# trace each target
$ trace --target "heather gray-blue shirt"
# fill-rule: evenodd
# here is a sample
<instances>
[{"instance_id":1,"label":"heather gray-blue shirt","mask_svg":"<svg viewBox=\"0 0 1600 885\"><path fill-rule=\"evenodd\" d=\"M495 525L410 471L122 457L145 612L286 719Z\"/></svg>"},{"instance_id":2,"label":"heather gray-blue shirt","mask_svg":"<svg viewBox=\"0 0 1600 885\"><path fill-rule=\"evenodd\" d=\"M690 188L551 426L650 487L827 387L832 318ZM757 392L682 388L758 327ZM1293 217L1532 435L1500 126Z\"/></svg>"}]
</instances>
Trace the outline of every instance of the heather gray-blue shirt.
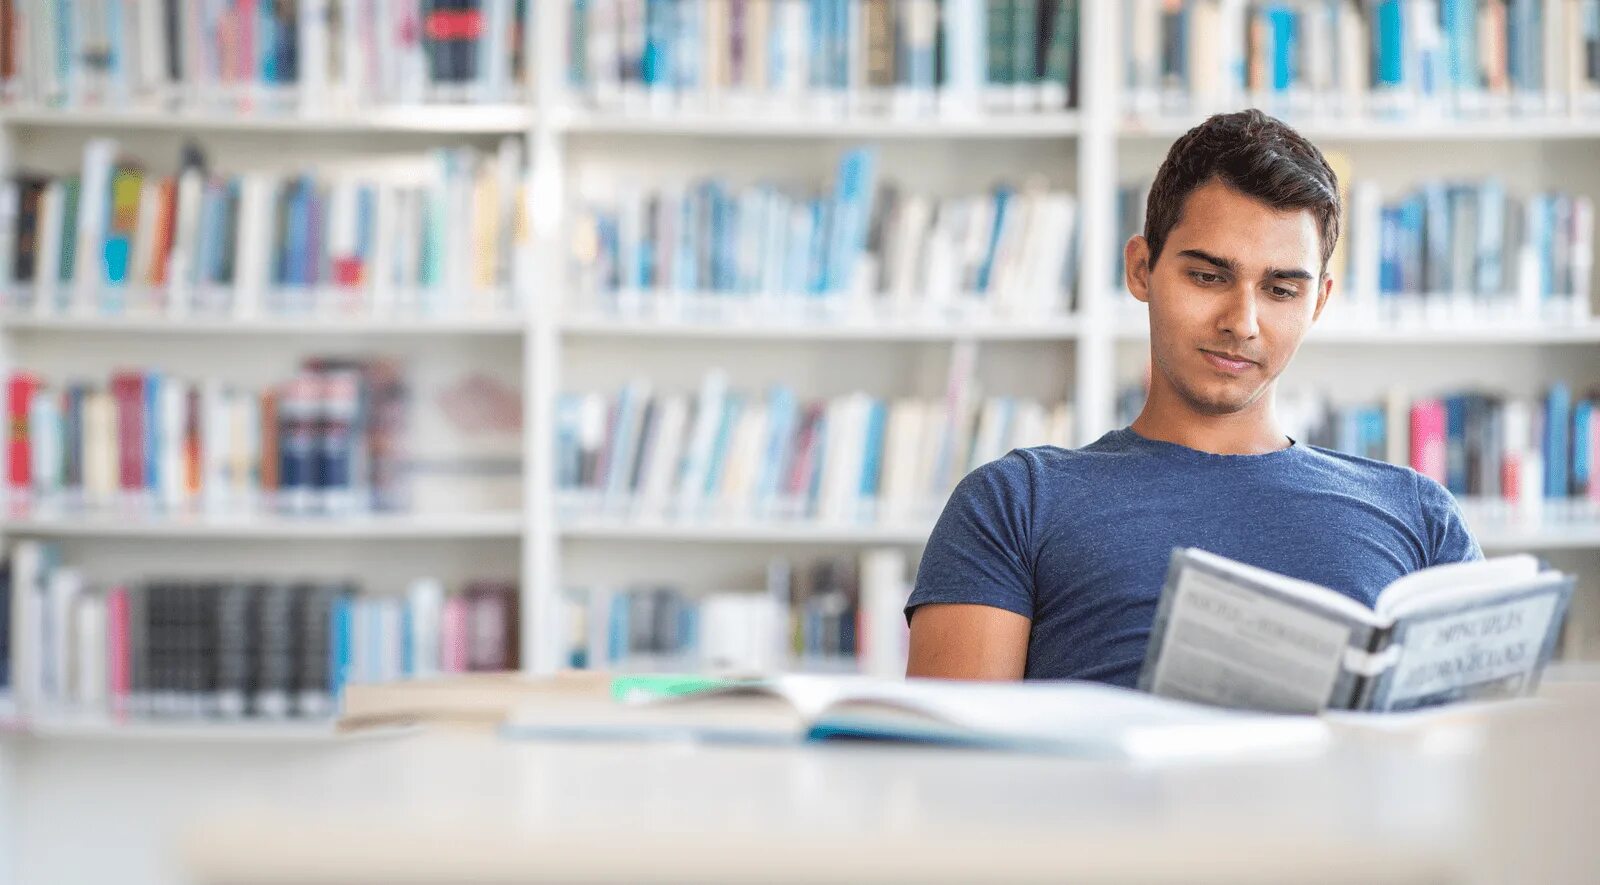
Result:
<instances>
[{"instance_id":1,"label":"heather gray-blue shirt","mask_svg":"<svg viewBox=\"0 0 1600 885\"><path fill-rule=\"evenodd\" d=\"M1219 455L1146 438L1124 427L1076 451L1046 446L1015 451L966 475L953 493L928 541L906 612L928 603L974 603L1005 609L1032 619L1025 677L1085 679L1132 687L1137 680L1171 550L1191 546L1332 588L1369 606L1390 581L1426 566L1483 557L1451 495L1439 484L1408 468L1300 444L1261 455Z\"/></svg>"}]
</instances>

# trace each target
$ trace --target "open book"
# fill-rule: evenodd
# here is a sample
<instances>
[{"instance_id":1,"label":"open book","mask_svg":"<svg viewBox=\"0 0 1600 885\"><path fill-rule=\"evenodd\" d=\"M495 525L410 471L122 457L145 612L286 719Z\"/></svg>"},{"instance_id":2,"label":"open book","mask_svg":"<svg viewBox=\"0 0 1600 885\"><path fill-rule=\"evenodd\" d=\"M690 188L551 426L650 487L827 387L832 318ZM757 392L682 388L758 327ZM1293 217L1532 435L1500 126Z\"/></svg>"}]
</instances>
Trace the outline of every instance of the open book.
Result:
<instances>
[{"instance_id":1,"label":"open book","mask_svg":"<svg viewBox=\"0 0 1600 885\"><path fill-rule=\"evenodd\" d=\"M903 742L1144 759L1284 749L1297 751L1319 747L1328 735L1325 723L1313 718L1258 715L1157 698L1142 692L1084 682L994 683L792 675L769 678L641 704L529 702L517 710L501 729L510 738L572 740L632 740L675 739L724 743L782 743L847 739Z\"/></svg>"},{"instance_id":2,"label":"open book","mask_svg":"<svg viewBox=\"0 0 1600 885\"><path fill-rule=\"evenodd\" d=\"M1138 686L1160 696L1234 707L1283 712L1314 712L1327 708L1384 711L1410 709L1460 700L1531 694L1553 650L1573 590L1573 577L1543 568L1533 556L1519 555L1432 567L1402 577L1382 590L1373 609L1335 591L1193 548L1174 550Z\"/></svg>"}]
</instances>

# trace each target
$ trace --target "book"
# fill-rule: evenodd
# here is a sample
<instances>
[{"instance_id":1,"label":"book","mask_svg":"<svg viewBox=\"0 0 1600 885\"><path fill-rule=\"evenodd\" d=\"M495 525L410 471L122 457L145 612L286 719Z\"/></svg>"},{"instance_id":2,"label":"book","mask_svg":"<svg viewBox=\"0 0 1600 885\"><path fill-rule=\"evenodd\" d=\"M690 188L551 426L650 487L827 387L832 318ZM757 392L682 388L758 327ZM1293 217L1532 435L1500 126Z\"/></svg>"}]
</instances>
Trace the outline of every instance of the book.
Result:
<instances>
[{"instance_id":1,"label":"book","mask_svg":"<svg viewBox=\"0 0 1600 885\"><path fill-rule=\"evenodd\" d=\"M1461 701L1525 695L1533 692L1558 639L1575 581L1572 576L1545 567L1533 556L1519 555L1435 566L1402 577L1381 590L1371 608L1339 592L1193 548L1173 550L1138 687L1160 696L1231 707L1293 713L1338 709L1388 712Z\"/></svg>"},{"instance_id":2,"label":"book","mask_svg":"<svg viewBox=\"0 0 1600 885\"><path fill-rule=\"evenodd\" d=\"M509 715L499 733L515 740L694 740L719 743L788 744L805 741L862 740L1143 760L1315 749L1328 742L1328 725L1312 717L1264 716L1166 699L1131 690L1083 682L992 683L788 675L733 683L681 696L621 705L602 698L531 699Z\"/></svg>"}]
</instances>

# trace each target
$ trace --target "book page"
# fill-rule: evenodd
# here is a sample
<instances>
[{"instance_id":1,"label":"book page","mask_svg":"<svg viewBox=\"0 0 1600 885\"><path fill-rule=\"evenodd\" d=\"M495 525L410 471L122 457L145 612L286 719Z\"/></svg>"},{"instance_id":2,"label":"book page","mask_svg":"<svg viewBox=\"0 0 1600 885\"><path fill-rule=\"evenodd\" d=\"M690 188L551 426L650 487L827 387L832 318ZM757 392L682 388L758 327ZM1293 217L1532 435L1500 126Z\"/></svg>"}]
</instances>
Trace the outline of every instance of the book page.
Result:
<instances>
[{"instance_id":1,"label":"book page","mask_svg":"<svg viewBox=\"0 0 1600 885\"><path fill-rule=\"evenodd\" d=\"M1179 577L1150 690L1159 695L1237 707L1284 712L1316 712L1327 705L1340 669L1341 658L1351 639L1351 626L1259 591L1234 585L1222 577L1188 566Z\"/></svg>"},{"instance_id":2,"label":"book page","mask_svg":"<svg viewBox=\"0 0 1600 885\"><path fill-rule=\"evenodd\" d=\"M1527 583L1538 575L1540 568L1538 558L1525 554L1518 554L1490 559L1438 565L1411 573L1391 583L1379 596L1374 608L1379 616L1387 620L1396 619L1439 603L1445 599L1474 597L1486 592L1500 592L1511 585Z\"/></svg>"},{"instance_id":3,"label":"book page","mask_svg":"<svg viewBox=\"0 0 1600 885\"><path fill-rule=\"evenodd\" d=\"M1563 597L1556 587L1544 592L1397 624L1395 641L1403 646L1400 657L1373 705L1378 709L1404 709L1459 697L1521 694L1539 671Z\"/></svg>"}]
</instances>

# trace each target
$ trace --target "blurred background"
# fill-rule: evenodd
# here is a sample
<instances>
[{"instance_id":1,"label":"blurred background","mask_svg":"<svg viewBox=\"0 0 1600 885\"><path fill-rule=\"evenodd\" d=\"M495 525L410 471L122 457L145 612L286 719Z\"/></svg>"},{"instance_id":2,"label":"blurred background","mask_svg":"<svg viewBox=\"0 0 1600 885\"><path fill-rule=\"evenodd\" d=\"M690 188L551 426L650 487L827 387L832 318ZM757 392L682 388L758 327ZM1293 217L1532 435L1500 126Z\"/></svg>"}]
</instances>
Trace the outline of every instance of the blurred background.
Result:
<instances>
[{"instance_id":1,"label":"blurred background","mask_svg":"<svg viewBox=\"0 0 1600 885\"><path fill-rule=\"evenodd\" d=\"M51 740L146 738L269 748L326 734L344 685L469 671L526 670L904 672L904 601L932 521L962 475L1018 446L1086 444L1138 414L1147 381L1146 321L1122 285L1121 245L1142 227L1146 187L1172 140L1209 113L1255 106L1292 122L1327 152L1346 193L1334 300L1279 386L1278 412L1296 439L1412 466L1450 487L1487 552L1533 551L1582 576L1559 659L1600 659L1600 324L1593 321L1595 200L1600 193L1600 0L236 0L7 0L0 3L0 362L6 383L5 580L0 586L0 726L47 760ZM18 766L19 751L0 753L0 783L85 800L115 763ZM26 832L35 859L74 834ZM0 856L21 825L0 801Z\"/></svg>"}]
</instances>

